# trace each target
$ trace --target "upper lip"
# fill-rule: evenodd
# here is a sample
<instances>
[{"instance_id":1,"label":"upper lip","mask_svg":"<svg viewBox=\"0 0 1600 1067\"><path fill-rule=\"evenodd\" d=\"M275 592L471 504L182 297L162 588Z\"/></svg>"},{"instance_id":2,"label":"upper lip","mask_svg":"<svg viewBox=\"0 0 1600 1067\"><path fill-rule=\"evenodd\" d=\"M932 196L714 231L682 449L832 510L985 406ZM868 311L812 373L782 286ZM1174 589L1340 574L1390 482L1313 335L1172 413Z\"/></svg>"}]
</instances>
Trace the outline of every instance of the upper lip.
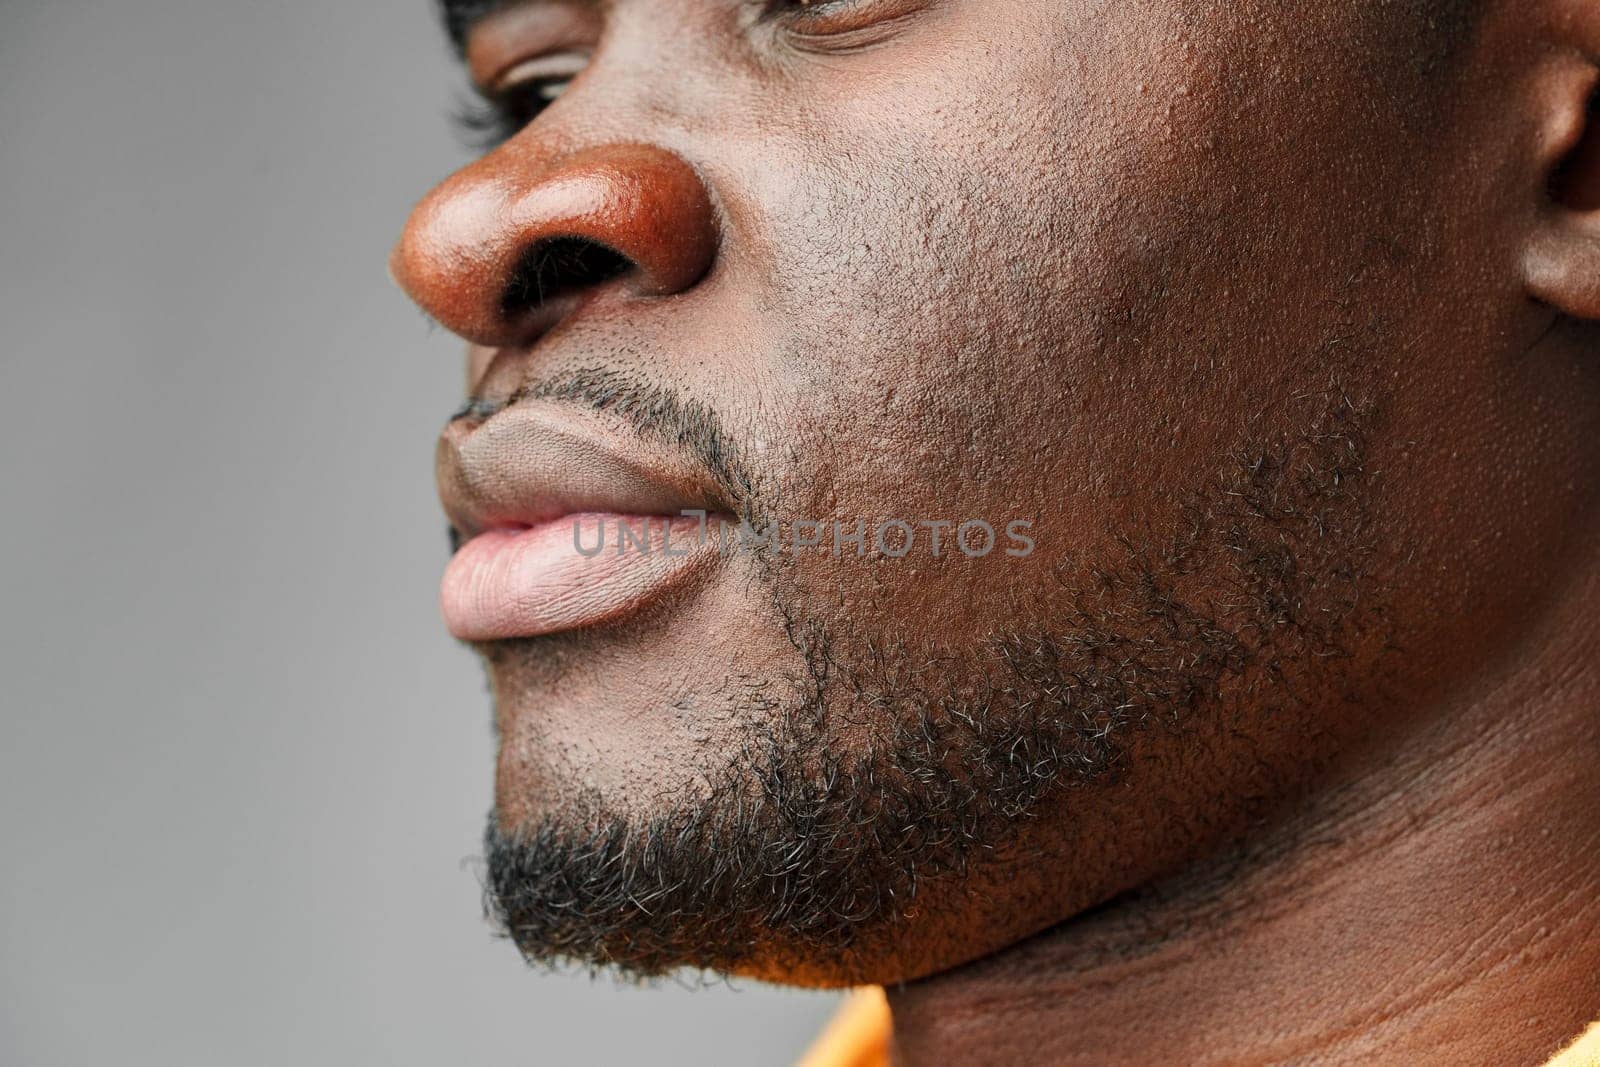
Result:
<instances>
[{"instance_id":1,"label":"upper lip","mask_svg":"<svg viewBox=\"0 0 1600 1067\"><path fill-rule=\"evenodd\" d=\"M610 418L549 401L533 400L516 403L483 420L467 415L452 420L442 432L435 455L439 494L449 521L463 541L491 529L529 526L574 514L677 515L687 511L727 511L707 474L664 449L648 448L638 434L618 430Z\"/></svg>"}]
</instances>

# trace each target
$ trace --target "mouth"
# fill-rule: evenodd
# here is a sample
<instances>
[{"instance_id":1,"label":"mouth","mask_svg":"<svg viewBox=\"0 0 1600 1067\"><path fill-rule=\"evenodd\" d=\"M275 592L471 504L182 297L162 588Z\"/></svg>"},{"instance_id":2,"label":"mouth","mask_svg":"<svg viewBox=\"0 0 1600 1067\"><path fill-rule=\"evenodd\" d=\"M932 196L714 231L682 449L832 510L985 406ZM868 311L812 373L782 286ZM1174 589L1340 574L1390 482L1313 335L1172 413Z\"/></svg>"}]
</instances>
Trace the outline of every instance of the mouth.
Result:
<instances>
[{"instance_id":1,"label":"mouth","mask_svg":"<svg viewBox=\"0 0 1600 1067\"><path fill-rule=\"evenodd\" d=\"M466 416L452 421L441 435L435 460L440 497L459 544L441 582L441 609L450 634L464 641L483 642L544 635L595 626L630 616L711 573L719 557L718 528L730 511L706 476L678 458L647 448L636 434L619 430L605 419L537 400L516 404L482 420Z\"/></svg>"}]
</instances>

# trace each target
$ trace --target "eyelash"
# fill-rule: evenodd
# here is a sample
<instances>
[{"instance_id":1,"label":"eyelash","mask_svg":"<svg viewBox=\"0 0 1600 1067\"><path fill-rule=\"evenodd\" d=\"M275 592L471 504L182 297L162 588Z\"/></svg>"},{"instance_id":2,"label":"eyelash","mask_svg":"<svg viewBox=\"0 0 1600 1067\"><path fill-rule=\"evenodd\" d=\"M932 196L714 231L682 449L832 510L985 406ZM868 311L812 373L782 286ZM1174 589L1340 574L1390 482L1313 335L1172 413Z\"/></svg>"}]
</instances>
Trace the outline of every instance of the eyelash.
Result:
<instances>
[{"instance_id":1,"label":"eyelash","mask_svg":"<svg viewBox=\"0 0 1600 1067\"><path fill-rule=\"evenodd\" d=\"M535 119L554 99L571 79L533 79L492 95L461 101L452 117L453 124L469 147L478 150L491 150L513 137Z\"/></svg>"}]
</instances>

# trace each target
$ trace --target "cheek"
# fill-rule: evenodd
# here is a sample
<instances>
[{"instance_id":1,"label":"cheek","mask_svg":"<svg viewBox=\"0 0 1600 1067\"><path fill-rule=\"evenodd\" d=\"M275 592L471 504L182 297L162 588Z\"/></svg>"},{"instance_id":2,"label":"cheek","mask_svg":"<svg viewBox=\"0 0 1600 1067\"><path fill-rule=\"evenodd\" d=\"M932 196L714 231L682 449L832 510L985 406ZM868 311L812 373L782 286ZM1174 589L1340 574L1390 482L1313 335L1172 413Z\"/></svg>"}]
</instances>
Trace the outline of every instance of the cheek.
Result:
<instances>
[{"instance_id":1,"label":"cheek","mask_svg":"<svg viewBox=\"0 0 1600 1067\"><path fill-rule=\"evenodd\" d=\"M806 140L768 145L764 170L746 176L764 260L763 385L771 397L765 437L788 445L775 456L787 515L803 519L1031 522L1040 536L1030 559L808 559L795 567L796 581L837 616L923 633L988 631L1062 567L1088 569L1114 556L1119 539L1175 527L1184 501L1252 440L1296 431L1288 401L1327 379L1318 346L1342 327L1325 287L1350 255L1371 259L1370 250L1338 247L1313 205L1324 200L1355 220L1365 193L1337 174L1317 176L1313 155L1291 164L1260 130L1311 129L1318 119L1303 103L1234 129L1256 58L1193 42L1173 12L1137 11L1110 21L1114 32L1089 34L1085 15L1014 6L984 38L990 45L883 60L812 106ZM1281 188L1301 189L1305 203L1284 204Z\"/></svg>"},{"instance_id":2,"label":"cheek","mask_svg":"<svg viewBox=\"0 0 1600 1067\"><path fill-rule=\"evenodd\" d=\"M1179 449L1174 413L1184 402L1152 368L1172 360L1152 348L1147 324L1169 318L1162 298L1175 265L1192 260L1190 231L1167 225L1161 238L1120 226L1113 207L1143 172L1109 169L1092 181L1060 184L1059 140L1044 133L1012 146L1017 168L995 168L981 137L940 144L930 114L927 129L912 129L876 149L882 163L844 183L801 160L799 186L817 190L793 216L771 219L776 246L785 248L766 319L773 370L764 383L772 395L766 437L792 443L782 454L782 508L789 517L840 521L985 522L1002 533L1010 522L1029 522L1037 543L1025 560L1006 555L887 558L807 557L795 566L795 580L813 597L811 608L871 631L919 635L985 632L1015 609L1017 599L1047 584L1054 568L1103 556L1114 533L1139 521L1163 487L1198 477L1194 452Z\"/></svg>"}]
</instances>

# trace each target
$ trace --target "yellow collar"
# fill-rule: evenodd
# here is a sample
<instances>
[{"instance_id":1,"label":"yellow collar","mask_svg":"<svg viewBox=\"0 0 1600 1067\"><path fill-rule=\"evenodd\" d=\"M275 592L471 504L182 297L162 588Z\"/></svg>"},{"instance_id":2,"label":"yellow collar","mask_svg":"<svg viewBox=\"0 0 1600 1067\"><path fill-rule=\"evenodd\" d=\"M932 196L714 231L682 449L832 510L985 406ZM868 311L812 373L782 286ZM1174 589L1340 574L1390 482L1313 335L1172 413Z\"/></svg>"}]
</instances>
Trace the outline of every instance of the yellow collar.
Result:
<instances>
[{"instance_id":1,"label":"yellow collar","mask_svg":"<svg viewBox=\"0 0 1600 1067\"><path fill-rule=\"evenodd\" d=\"M857 992L848 999L796 1067L888 1067L892 1019L882 988L872 987ZM1547 1063L1545 1067L1600 1067L1600 1023L1596 1023L1573 1043Z\"/></svg>"}]
</instances>

